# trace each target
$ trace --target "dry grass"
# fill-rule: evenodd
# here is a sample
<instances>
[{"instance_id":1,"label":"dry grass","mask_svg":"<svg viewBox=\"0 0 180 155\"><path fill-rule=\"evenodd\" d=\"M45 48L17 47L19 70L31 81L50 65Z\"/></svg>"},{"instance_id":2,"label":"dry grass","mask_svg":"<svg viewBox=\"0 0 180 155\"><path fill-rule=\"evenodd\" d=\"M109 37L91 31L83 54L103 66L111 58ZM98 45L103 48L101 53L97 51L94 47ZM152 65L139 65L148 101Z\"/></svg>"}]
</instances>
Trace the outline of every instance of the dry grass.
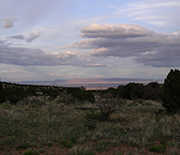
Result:
<instances>
[{"instance_id":1,"label":"dry grass","mask_svg":"<svg viewBox=\"0 0 180 155\"><path fill-rule=\"evenodd\" d=\"M84 125L85 119L84 115L90 110L75 109L76 106L82 106L81 104L76 104L76 105L58 100L50 101L46 98L38 99L29 104L10 105L6 108L2 107L0 109L0 154L19 154L31 148L38 150L44 150L40 154L49 153L50 150L55 149L55 153L64 151L64 154L72 154L72 152L79 152L75 149L80 149L81 151L98 154L98 152L102 154L109 152L109 154L157 154L154 152L150 152L148 147L156 145L160 146L163 140L167 146L167 150L164 154L178 154L180 145L180 125L173 117L166 115L162 116L157 122L155 112L162 108L160 103L152 101L122 101L126 103L122 106L119 106L115 113L111 115L109 120L105 121L100 121L94 120L93 124L95 127L92 131ZM86 102L82 107L95 107L95 105ZM66 145L59 142L63 140L67 140ZM23 102L30 102L30 98ZM180 116L178 115L175 117L180 120ZM41 101L41 105L37 103ZM49 146L51 142L52 146Z\"/></svg>"}]
</instances>

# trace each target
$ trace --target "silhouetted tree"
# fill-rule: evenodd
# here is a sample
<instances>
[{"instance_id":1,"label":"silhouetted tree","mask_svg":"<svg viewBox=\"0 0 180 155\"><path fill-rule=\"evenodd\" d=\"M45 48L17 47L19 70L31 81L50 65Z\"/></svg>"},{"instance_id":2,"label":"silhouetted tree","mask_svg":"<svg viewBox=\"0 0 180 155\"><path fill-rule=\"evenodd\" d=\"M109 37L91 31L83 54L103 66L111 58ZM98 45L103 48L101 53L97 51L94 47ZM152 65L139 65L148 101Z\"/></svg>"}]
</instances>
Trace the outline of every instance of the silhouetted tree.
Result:
<instances>
[{"instance_id":1,"label":"silhouetted tree","mask_svg":"<svg viewBox=\"0 0 180 155\"><path fill-rule=\"evenodd\" d=\"M167 109L168 112L175 113L179 113L180 111L180 71L177 69L171 69L169 73L165 79L164 81L164 85L163 102L163 107Z\"/></svg>"},{"instance_id":2,"label":"silhouetted tree","mask_svg":"<svg viewBox=\"0 0 180 155\"><path fill-rule=\"evenodd\" d=\"M120 92L123 93L123 98L127 99L142 98L144 92L144 88L143 84L135 83L128 83L128 84L124 86L123 91Z\"/></svg>"},{"instance_id":3,"label":"silhouetted tree","mask_svg":"<svg viewBox=\"0 0 180 155\"><path fill-rule=\"evenodd\" d=\"M151 82L145 86L144 89L144 94L142 98L146 100L150 99L151 100L161 100L162 92L162 85L161 85L157 82Z\"/></svg>"},{"instance_id":4,"label":"silhouetted tree","mask_svg":"<svg viewBox=\"0 0 180 155\"><path fill-rule=\"evenodd\" d=\"M0 103L3 103L5 101L5 97L2 85L1 80L0 83Z\"/></svg>"}]
</instances>

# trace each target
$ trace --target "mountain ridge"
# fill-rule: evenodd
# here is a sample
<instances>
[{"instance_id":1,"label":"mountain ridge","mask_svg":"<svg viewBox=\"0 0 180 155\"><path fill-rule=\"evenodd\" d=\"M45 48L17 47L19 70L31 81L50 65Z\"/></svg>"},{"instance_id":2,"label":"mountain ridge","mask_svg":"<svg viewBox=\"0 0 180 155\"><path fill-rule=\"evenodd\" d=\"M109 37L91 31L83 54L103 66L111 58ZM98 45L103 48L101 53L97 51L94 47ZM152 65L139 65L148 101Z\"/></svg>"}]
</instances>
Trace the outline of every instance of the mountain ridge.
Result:
<instances>
[{"instance_id":1,"label":"mountain ridge","mask_svg":"<svg viewBox=\"0 0 180 155\"><path fill-rule=\"evenodd\" d=\"M24 84L49 84L47 85L54 84L59 84L57 85L62 84L90 84L107 83L129 83L131 82L142 83L157 82L161 83L164 81L161 79L148 79L132 78L72 78L74 79L69 79L65 80L59 79L51 81L22 81L17 83Z\"/></svg>"}]
</instances>

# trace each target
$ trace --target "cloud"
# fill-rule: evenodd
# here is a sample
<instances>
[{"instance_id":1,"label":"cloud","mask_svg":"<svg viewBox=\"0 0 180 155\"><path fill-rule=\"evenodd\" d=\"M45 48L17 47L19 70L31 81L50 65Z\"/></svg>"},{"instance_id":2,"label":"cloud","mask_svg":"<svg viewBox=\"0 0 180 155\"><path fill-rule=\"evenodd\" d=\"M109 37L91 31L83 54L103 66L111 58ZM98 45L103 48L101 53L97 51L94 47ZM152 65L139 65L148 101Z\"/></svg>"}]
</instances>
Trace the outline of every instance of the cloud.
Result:
<instances>
[{"instance_id":1,"label":"cloud","mask_svg":"<svg viewBox=\"0 0 180 155\"><path fill-rule=\"evenodd\" d=\"M169 46L160 47L156 49L153 51L145 53L136 58L136 61L139 62L143 63L145 65L150 65L154 67L180 67L180 61L179 63L180 58L179 51L180 51L180 47L178 46L173 47L173 45L169 45Z\"/></svg>"},{"instance_id":2,"label":"cloud","mask_svg":"<svg viewBox=\"0 0 180 155\"><path fill-rule=\"evenodd\" d=\"M42 33L40 31L36 33L31 32L26 38L26 42L28 43L32 43L31 42L39 37L40 37L40 36Z\"/></svg>"},{"instance_id":3,"label":"cloud","mask_svg":"<svg viewBox=\"0 0 180 155\"><path fill-rule=\"evenodd\" d=\"M134 1L125 4L127 5L123 5L123 7L114 6L114 7L116 10L114 13L115 16L120 17L127 18L131 18L133 22L134 21L141 21L146 22L151 25L157 26L161 26L161 29L167 28L168 31L169 29L170 28L176 30L178 30L180 25L180 19L176 15L180 14L180 8L179 10L180 4L180 2L177 0L170 0L172 1L166 0L157 0L159 1L153 0L140 0L137 4L137 1L133 2Z\"/></svg>"},{"instance_id":4,"label":"cloud","mask_svg":"<svg viewBox=\"0 0 180 155\"><path fill-rule=\"evenodd\" d=\"M116 38L114 39L121 38L138 37L144 36L148 36L153 34L154 32L142 27L142 26L133 25L119 24L115 25L111 25L105 24L106 25L101 25L94 23L92 25L85 27L84 27L80 30L82 34L81 35L82 37L87 38Z\"/></svg>"},{"instance_id":5,"label":"cloud","mask_svg":"<svg viewBox=\"0 0 180 155\"><path fill-rule=\"evenodd\" d=\"M23 39L22 40L26 38L22 35L13 35L15 36L11 36L7 38L17 39L21 39L19 40Z\"/></svg>"},{"instance_id":6,"label":"cloud","mask_svg":"<svg viewBox=\"0 0 180 155\"><path fill-rule=\"evenodd\" d=\"M87 55L81 53L69 51L67 51L59 53L55 52L56 53L44 51L40 49L35 49L15 47L11 46L11 44L7 44L3 41L0 41L0 55L1 55L0 59L0 63L5 64L9 64L25 66L49 66L68 65L74 66L89 67L104 67L104 65L96 64L93 63L97 62L93 60L95 59L90 60L88 56L87 58Z\"/></svg>"},{"instance_id":7,"label":"cloud","mask_svg":"<svg viewBox=\"0 0 180 155\"><path fill-rule=\"evenodd\" d=\"M16 35L8 37L7 38L13 39L24 40L28 43L30 43L42 35L41 31L39 31L35 33L33 32L32 32L26 35Z\"/></svg>"},{"instance_id":8,"label":"cloud","mask_svg":"<svg viewBox=\"0 0 180 155\"><path fill-rule=\"evenodd\" d=\"M10 28L14 26L14 22L17 21L17 18L4 18L1 23L2 23L0 26L4 28Z\"/></svg>"},{"instance_id":9,"label":"cloud","mask_svg":"<svg viewBox=\"0 0 180 155\"><path fill-rule=\"evenodd\" d=\"M149 65L155 67L180 67L180 57L179 53L180 49L180 32L177 32L169 34L156 33L140 26L132 25L124 25L126 24L118 25L103 25L93 24L86 27L81 28L81 36L86 39L73 43L69 45L73 48L86 49L91 48L91 56L104 58L109 57L131 57L136 61L145 65Z\"/></svg>"}]
</instances>

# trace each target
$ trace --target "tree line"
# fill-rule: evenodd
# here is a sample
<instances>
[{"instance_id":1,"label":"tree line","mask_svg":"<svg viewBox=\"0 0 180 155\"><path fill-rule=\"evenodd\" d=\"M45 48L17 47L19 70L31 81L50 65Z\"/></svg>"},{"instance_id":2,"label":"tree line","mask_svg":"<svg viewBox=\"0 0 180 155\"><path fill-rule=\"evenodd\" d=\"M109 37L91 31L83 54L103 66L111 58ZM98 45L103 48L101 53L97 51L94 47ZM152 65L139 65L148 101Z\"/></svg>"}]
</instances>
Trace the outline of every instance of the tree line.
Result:
<instances>
[{"instance_id":1,"label":"tree line","mask_svg":"<svg viewBox=\"0 0 180 155\"><path fill-rule=\"evenodd\" d=\"M106 90L87 90L83 87L78 87L74 88L72 87L68 88L55 86L44 86L26 85L14 84L3 82L0 81L0 103L2 103L8 101L12 104L16 104L19 101L29 96L33 96L40 95L36 92L42 92L44 96L45 95L49 95L51 99L55 99L60 93L64 93L70 95L80 101L84 101L86 100L91 102L95 102L94 95L94 94L99 92L103 94L110 94L114 97L118 97L124 99L135 100L133 99L153 100L162 101L163 104L162 104L165 109L169 112L178 113L180 113L180 71L177 69L171 69L167 76L164 80L164 84L160 84L157 82L151 82L146 85L145 85L141 83L129 83L126 85L120 85L116 88L109 88Z\"/></svg>"}]
</instances>

